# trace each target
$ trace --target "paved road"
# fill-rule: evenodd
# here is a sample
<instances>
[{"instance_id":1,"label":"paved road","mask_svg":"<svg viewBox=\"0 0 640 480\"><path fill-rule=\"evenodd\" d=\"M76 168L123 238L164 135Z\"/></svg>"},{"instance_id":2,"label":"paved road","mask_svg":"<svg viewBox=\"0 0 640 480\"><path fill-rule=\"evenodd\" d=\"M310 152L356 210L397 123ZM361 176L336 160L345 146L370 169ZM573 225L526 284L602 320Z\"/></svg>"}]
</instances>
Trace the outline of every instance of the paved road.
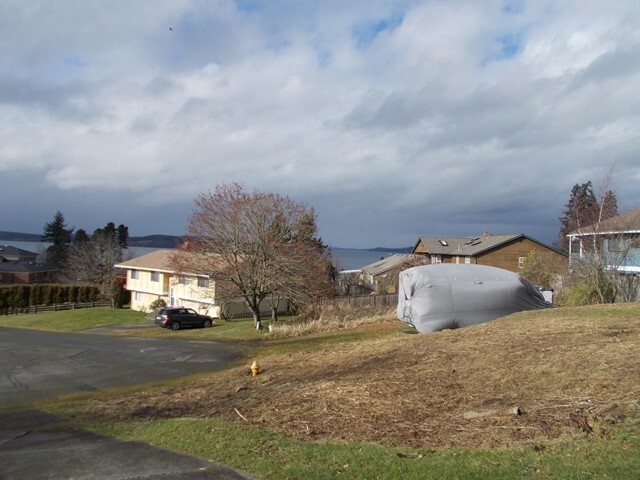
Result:
<instances>
[{"instance_id":1,"label":"paved road","mask_svg":"<svg viewBox=\"0 0 640 480\"><path fill-rule=\"evenodd\" d=\"M98 391L110 387L132 385L158 381L213 370L238 357L235 348L226 344L211 342L117 337L93 334L67 334L6 328L0 328L0 406L16 405L37 400L54 398L63 393Z\"/></svg>"},{"instance_id":2,"label":"paved road","mask_svg":"<svg viewBox=\"0 0 640 480\"><path fill-rule=\"evenodd\" d=\"M4 328L0 328L0 408L9 407L8 411L0 412L0 480L47 479L168 479L198 480L203 479L246 480L252 477L210 461L161 449L139 442L123 442L90 432L76 429L73 425L45 412L26 408L27 402L54 398L65 393L100 390L111 387L153 382L216 369L239 356L234 348L221 343L154 339L139 339L90 334L64 334Z\"/></svg>"}]
</instances>

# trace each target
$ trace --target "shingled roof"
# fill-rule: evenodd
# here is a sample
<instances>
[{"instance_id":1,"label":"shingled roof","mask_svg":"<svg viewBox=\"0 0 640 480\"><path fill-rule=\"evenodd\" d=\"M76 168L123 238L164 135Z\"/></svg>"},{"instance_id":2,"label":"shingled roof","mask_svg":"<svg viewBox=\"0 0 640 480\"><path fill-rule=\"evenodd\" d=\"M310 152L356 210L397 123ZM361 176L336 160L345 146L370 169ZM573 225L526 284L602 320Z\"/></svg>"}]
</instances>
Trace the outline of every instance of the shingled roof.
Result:
<instances>
[{"instance_id":1,"label":"shingled roof","mask_svg":"<svg viewBox=\"0 0 640 480\"><path fill-rule=\"evenodd\" d=\"M593 225L591 225L569 234L571 236L575 236L599 234L637 233L640 233L640 208L638 208L610 218Z\"/></svg>"},{"instance_id":2,"label":"shingled roof","mask_svg":"<svg viewBox=\"0 0 640 480\"><path fill-rule=\"evenodd\" d=\"M524 234L511 234L507 235L485 235L477 237L421 237L414 247L413 251L415 252L416 247L422 242L427 252L432 255L471 256L475 256L520 238L525 238L557 252L564 254L555 248L545 244Z\"/></svg>"},{"instance_id":3,"label":"shingled roof","mask_svg":"<svg viewBox=\"0 0 640 480\"><path fill-rule=\"evenodd\" d=\"M164 249L154 251L142 256L114 265L118 268L136 269L156 271L168 273L176 273L176 271L173 264L172 257L176 252L173 250Z\"/></svg>"},{"instance_id":4,"label":"shingled roof","mask_svg":"<svg viewBox=\"0 0 640 480\"><path fill-rule=\"evenodd\" d=\"M420 256L411 254L394 254L366 266L362 268L362 271L372 276L376 276L391 270L410 261L420 258Z\"/></svg>"},{"instance_id":5,"label":"shingled roof","mask_svg":"<svg viewBox=\"0 0 640 480\"><path fill-rule=\"evenodd\" d=\"M43 263L30 262L18 261L9 261L5 262L0 262L0 271L7 272L34 272L55 271L59 270L57 266L51 264Z\"/></svg>"},{"instance_id":6,"label":"shingled roof","mask_svg":"<svg viewBox=\"0 0 640 480\"><path fill-rule=\"evenodd\" d=\"M0 257L6 258L8 260L21 259L27 257L37 257L38 253L29 251L16 247L9 245L0 245Z\"/></svg>"}]
</instances>

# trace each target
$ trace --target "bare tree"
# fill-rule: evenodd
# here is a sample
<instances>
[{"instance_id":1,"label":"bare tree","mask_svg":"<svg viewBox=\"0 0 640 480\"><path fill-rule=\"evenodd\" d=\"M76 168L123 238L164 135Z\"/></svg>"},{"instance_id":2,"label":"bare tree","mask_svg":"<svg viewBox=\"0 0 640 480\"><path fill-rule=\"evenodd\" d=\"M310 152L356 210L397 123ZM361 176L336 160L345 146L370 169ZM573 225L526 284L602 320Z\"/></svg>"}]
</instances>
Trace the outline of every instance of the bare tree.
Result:
<instances>
[{"instance_id":1,"label":"bare tree","mask_svg":"<svg viewBox=\"0 0 640 480\"><path fill-rule=\"evenodd\" d=\"M326 273L325 261L327 257L317 236L316 217L314 211L305 205L274 193L247 192L242 184L233 183L218 186L213 193L199 195L195 200L195 208L188 220L185 238L174 259L178 270L196 274L208 275L216 281L216 298L228 299L242 297L252 313L256 327L260 328L260 305L268 296L273 299L284 297L294 300L305 301L323 293L324 282L318 281L317 277L324 277Z\"/></svg>"},{"instance_id":2,"label":"bare tree","mask_svg":"<svg viewBox=\"0 0 640 480\"><path fill-rule=\"evenodd\" d=\"M69 249L67 255L63 270L66 281L96 284L100 286L102 295L114 301L112 283L117 271L114 266L123 260L122 248L115 236L109 233L97 232L88 239L78 242L74 242Z\"/></svg>"},{"instance_id":3,"label":"bare tree","mask_svg":"<svg viewBox=\"0 0 640 480\"><path fill-rule=\"evenodd\" d=\"M640 208L621 215L610 217L612 213L617 211L617 200L614 193L609 188L613 170L610 170L603 186L599 204L598 217L594 223L577 229L568 235L570 258L570 280L578 303L609 303L617 300L631 301L638 297L638 284L635 270L629 271L629 267L638 261L633 257L638 255L640 223Z\"/></svg>"}]
</instances>

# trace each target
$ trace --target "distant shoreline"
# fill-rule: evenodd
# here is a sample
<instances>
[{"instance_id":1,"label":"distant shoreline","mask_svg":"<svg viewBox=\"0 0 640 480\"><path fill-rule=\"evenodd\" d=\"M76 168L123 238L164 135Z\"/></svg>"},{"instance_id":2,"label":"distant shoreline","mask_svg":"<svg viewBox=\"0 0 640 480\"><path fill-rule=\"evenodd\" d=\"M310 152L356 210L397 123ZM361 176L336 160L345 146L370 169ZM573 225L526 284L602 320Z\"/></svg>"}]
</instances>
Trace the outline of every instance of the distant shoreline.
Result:
<instances>
[{"instance_id":1,"label":"distant shoreline","mask_svg":"<svg viewBox=\"0 0 640 480\"><path fill-rule=\"evenodd\" d=\"M167 248L176 248L177 245L181 237L168 235L156 234L142 237L129 237L127 243L129 247ZM40 243L43 235L16 232L0 231L0 242L9 242L13 241L18 242L27 242Z\"/></svg>"},{"instance_id":2,"label":"distant shoreline","mask_svg":"<svg viewBox=\"0 0 640 480\"><path fill-rule=\"evenodd\" d=\"M176 248L181 237L161 234L152 235L137 237L128 237L128 247L165 248ZM18 232L0 231L0 242L28 242L41 243L42 235ZM411 253L413 247L391 248L383 247L365 248L328 247L332 250L351 250L349 251L357 250L369 252L392 253Z\"/></svg>"}]
</instances>

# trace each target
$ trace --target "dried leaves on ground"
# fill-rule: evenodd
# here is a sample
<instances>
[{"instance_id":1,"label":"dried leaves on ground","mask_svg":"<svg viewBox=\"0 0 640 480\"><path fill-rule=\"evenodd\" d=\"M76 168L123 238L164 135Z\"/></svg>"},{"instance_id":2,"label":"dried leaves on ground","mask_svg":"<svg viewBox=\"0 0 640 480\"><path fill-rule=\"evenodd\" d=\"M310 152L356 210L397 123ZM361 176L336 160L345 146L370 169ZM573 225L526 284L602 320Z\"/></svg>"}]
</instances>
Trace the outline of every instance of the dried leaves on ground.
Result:
<instances>
[{"instance_id":1,"label":"dried leaves on ground","mask_svg":"<svg viewBox=\"0 0 640 480\"><path fill-rule=\"evenodd\" d=\"M483 325L425 335L412 334L389 315L389 321L363 328L388 330L386 335L373 335L372 340L328 346L324 349L257 358L262 373L254 377L248 375L248 366L217 373L208 378L154 391L104 399L90 408L108 419L195 417L217 417L276 430L297 438L323 441L372 441L387 445L426 448L457 446L493 446L540 443L575 435L606 436L611 425L621 421L637 421L640 392L640 305L634 304L521 313Z\"/></svg>"}]
</instances>

